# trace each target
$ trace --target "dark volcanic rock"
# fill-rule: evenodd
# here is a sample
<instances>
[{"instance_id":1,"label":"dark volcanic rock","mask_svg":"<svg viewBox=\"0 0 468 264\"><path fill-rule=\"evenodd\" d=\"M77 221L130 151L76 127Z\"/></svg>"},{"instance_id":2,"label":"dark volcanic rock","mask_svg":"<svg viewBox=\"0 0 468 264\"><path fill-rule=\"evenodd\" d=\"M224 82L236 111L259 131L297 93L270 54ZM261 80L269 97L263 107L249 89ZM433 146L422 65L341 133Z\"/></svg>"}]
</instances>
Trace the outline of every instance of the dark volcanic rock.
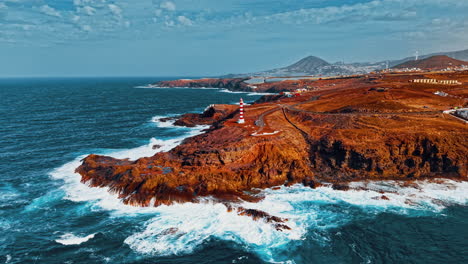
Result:
<instances>
[{"instance_id":1,"label":"dark volcanic rock","mask_svg":"<svg viewBox=\"0 0 468 264\"><path fill-rule=\"evenodd\" d=\"M248 78L222 78L224 79L216 78L206 78L202 79L185 79L166 81L162 81L152 84L159 87L189 87L198 88L202 87L211 88L223 88L228 89L234 91L252 91L252 88L249 87L248 84L244 82Z\"/></svg>"},{"instance_id":2,"label":"dark volcanic rock","mask_svg":"<svg viewBox=\"0 0 468 264\"><path fill-rule=\"evenodd\" d=\"M238 107L233 105L211 105L201 114L190 113L179 116L180 117L161 118L160 121L164 122L174 120L176 120L173 125L189 127L194 127L198 125L212 125L225 119L231 117L238 111Z\"/></svg>"}]
</instances>

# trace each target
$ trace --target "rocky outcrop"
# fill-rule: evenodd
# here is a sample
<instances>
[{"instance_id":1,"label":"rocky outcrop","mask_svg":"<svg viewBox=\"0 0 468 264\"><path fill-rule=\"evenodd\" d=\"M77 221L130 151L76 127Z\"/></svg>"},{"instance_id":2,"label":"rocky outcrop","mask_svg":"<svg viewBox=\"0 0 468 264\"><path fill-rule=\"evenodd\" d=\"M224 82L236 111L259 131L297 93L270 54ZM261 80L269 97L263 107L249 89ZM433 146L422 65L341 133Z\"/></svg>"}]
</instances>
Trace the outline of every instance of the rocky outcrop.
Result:
<instances>
[{"instance_id":1,"label":"rocky outcrop","mask_svg":"<svg viewBox=\"0 0 468 264\"><path fill-rule=\"evenodd\" d=\"M108 187L128 204L145 206L199 201L200 197L211 196L222 201L255 200L262 199L255 189L300 183L313 188L330 182L335 189L346 190L349 181L386 179L409 180L440 177L467 180L468 139L465 124L451 117L441 114L433 109L446 108L457 103L456 99L433 95L433 87L417 86L402 80L397 76L391 76L391 80L379 79L378 87L390 87L387 92L369 92L369 84L364 80L335 80L334 86L329 86L330 80L324 81L323 90L307 93L295 98L281 98L281 102L270 100L246 107L246 123L242 125L236 123L238 106L217 105L209 108L202 114L183 115L177 122L184 125L210 124L212 128L203 134L186 139L180 145L169 151L131 161L96 155L87 156L77 170L84 182L94 187ZM239 213L253 217L259 217L283 225L279 219L247 209L239 209ZM344 113L335 110L351 105L356 109L372 108L372 102L379 102L371 112ZM266 136L251 136L258 128L257 123L264 124L261 128L281 132ZM424 106L433 110L429 112L416 112L412 110ZM468 73L459 73L458 79L468 78ZM394 106L401 106L395 113Z\"/></svg>"},{"instance_id":2,"label":"rocky outcrop","mask_svg":"<svg viewBox=\"0 0 468 264\"><path fill-rule=\"evenodd\" d=\"M306 153L301 148L278 139L265 140L252 137L242 128L233 126L220 128L185 140L183 144L166 153L158 153L152 157L139 159L135 161L119 160L108 157L93 155L86 157L81 165L77 170L82 176L82 181L96 187L108 186L128 203L146 206L186 201L196 201L199 197L211 195L222 200L235 200L240 198L246 200L257 200L256 195L244 192L252 189L280 185L286 182L299 182L307 175L312 177L312 173L307 163Z\"/></svg>"},{"instance_id":3,"label":"rocky outcrop","mask_svg":"<svg viewBox=\"0 0 468 264\"><path fill-rule=\"evenodd\" d=\"M248 84L243 82L249 78L205 78L201 79L184 79L165 81L160 81L152 85L159 87L181 87L200 88L204 87L205 88L223 88L234 91L252 91L252 88L248 86Z\"/></svg>"},{"instance_id":4,"label":"rocky outcrop","mask_svg":"<svg viewBox=\"0 0 468 264\"><path fill-rule=\"evenodd\" d=\"M185 79L162 81L153 84L151 86L167 88L179 87L200 88L215 88L226 89L231 91L258 92L262 93L266 92L271 93L276 93L284 91L292 91L312 85L313 80L287 80L279 82L268 82L259 84L251 85L245 82L251 78L205 78L203 79Z\"/></svg>"},{"instance_id":5,"label":"rocky outcrop","mask_svg":"<svg viewBox=\"0 0 468 264\"><path fill-rule=\"evenodd\" d=\"M255 200L260 198L253 194L245 193L255 188L263 188L286 184L300 183L317 188L317 182L345 182L364 179L413 179L425 177L443 177L466 178L467 172L466 158L468 154L466 138L453 138L465 146L462 149L440 139L420 137L401 139L388 138L377 144L357 147L331 138L323 138L316 141L310 140L311 145L297 137L288 139L281 136L266 139L251 137L244 129L237 127L223 127L186 140L183 144L166 153L159 153L152 157L139 159L135 161L119 160L108 157L93 155L88 156L77 170L82 176L82 181L96 187L109 187L128 203L146 206L188 201L197 201L199 197L210 195L222 200Z\"/></svg>"},{"instance_id":6,"label":"rocky outcrop","mask_svg":"<svg viewBox=\"0 0 468 264\"><path fill-rule=\"evenodd\" d=\"M238 111L238 107L234 105L211 105L205 109L203 113L199 114L194 113L190 113L175 117L160 118L159 121L164 122L174 121L174 125L181 126L190 127L194 127L200 125L214 125L223 120L228 118L232 118Z\"/></svg>"}]
</instances>

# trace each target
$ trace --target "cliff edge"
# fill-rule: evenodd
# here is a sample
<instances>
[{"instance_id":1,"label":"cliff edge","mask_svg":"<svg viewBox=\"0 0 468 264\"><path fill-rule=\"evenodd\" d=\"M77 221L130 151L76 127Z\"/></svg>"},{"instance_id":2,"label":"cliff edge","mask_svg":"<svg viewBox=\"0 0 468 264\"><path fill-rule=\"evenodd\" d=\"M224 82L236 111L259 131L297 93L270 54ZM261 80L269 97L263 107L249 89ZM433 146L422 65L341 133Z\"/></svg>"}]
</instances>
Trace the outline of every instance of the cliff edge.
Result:
<instances>
[{"instance_id":1,"label":"cliff edge","mask_svg":"<svg viewBox=\"0 0 468 264\"><path fill-rule=\"evenodd\" d=\"M406 75L385 75L315 81L316 89L291 98L278 96L246 107L246 124L237 124L238 112L236 106L212 106L202 114L185 115L180 118L180 125L208 124L212 126L205 133L186 139L178 146L167 152L159 152L152 156L132 161L97 155L89 155L76 170L82 177L82 181L94 187L108 187L128 204L146 206L184 202L197 202L200 197L211 196L221 200L257 200L256 188L262 188L299 183L312 187L331 183L337 188L346 189L346 183L359 180L412 180L426 178L450 178L467 181L468 133L467 125L459 120L441 112L448 108L467 105L468 72L420 76ZM464 85L455 87L446 86L445 91L453 96L442 97L433 93L441 88L430 84L410 83L411 78L459 79Z\"/></svg>"}]
</instances>

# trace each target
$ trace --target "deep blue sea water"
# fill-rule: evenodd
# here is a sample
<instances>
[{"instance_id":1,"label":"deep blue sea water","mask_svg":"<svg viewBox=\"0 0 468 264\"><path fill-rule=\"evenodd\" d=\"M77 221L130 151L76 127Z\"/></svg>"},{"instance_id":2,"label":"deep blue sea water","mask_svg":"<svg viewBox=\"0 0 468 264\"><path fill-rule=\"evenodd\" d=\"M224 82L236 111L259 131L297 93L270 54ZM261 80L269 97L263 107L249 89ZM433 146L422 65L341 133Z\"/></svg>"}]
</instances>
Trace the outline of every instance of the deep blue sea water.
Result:
<instances>
[{"instance_id":1,"label":"deep blue sea water","mask_svg":"<svg viewBox=\"0 0 468 264\"><path fill-rule=\"evenodd\" d=\"M293 231L285 232L276 231L270 224L227 212L225 206L210 201L200 204L185 204L152 208L140 208L125 206L113 195L102 189L90 188L79 182L79 176L73 172L85 154L97 153L133 159L154 154L152 144L161 144L165 150L174 147L185 137L199 133L201 129L178 128L166 123L157 123L153 117L174 115L190 112L201 112L207 105L215 103L234 103L242 96L247 101L254 101L259 95L231 93L216 89L148 89L136 87L160 80L156 78L89 78L85 79L0 79L0 263L426 263L468 263L468 184L448 181L442 184L422 182L416 187L396 187L396 183L386 182L368 184L356 183L372 190L364 191L336 191L326 187L314 189L298 186L264 191L267 199L257 204L244 203L250 208L259 208L272 214L288 218ZM391 200L377 199L380 195L380 190ZM170 228L177 228L178 232L163 232Z\"/></svg>"}]
</instances>

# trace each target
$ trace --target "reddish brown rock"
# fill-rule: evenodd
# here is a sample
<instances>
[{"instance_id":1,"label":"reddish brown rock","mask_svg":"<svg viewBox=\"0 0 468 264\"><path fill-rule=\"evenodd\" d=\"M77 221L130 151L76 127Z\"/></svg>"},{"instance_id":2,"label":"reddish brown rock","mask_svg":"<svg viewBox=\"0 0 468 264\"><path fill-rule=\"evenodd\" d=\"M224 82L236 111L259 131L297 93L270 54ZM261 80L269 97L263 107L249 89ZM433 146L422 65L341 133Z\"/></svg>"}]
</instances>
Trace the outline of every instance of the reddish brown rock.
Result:
<instances>
[{"instance_id":1,"label":"reddish brown rock","mask_svg":"<svg viewBox=\"0 0 468 264\"><path fill-rule=\"evenodd\" d=\"M350 189L348 185L346 184L334 183L332 186L333 189L335 190L346 191Z\"/></svg>"},{"instance_id":2,"label":"reddish brown rock","mask_svg":"<svg viewBox=\"0 0 468 264\"><path fill-rule=\"evenodd\" d=\"M380 197L380 199L385 200L390 200L387 196L383 195Z\"/></svg>"},{"instance_id":3,"label":"reddish brown rock","mask_svg":"<svg viewBox=\"0 0 468 264\"><path fill-rule=\"evenodd\" d=\"M192 113L186 114L176 118L174 125L192 127L199 125L213 125L220 121L224 120L233 116L238 112L238 106L232 105L211 105L201 114L196 114Z\"/></svg>"},{"instance_id":4,"label":"reddish brown rock","mask_svg":"<svg viewBox=\"0 0 468 264\"><path fill-rule=\"evenodd\" d=\"M427 70L433 69L433 70L450 68L453 67L468 66L468 62L454 59L450 57L443 55L430 56L432 57L419 60L414 60L405 62L393 67L396 68L401 68L399 69L408 68L417 68Z\"/></svg>"},{"instance_id":5,"label":"reddish brown rock","mask_svg":"<svg viewBox=\"0 0 468 264\"><path fill-rule=\"evenodd\" d=\"M212 196L222 201L239 199L253 201L263 198L252 190L263 188L300 183L314 188L327 181L335 186L347 186L347 182L361 180L411 180L427 178L455 178L461 180L467 180L468 132L466 125L455 118L442 114L441 110L456 106L463 106L464 101L454 97L443 97L432 94L436 88L430 85L408 83L415 75L385 75L369 78L365 77L317 81L314 86L318 89L295 98L283 98L246 107L245 125L237 124L237 106L219 106L201 115L187 115L179 120L186 125L211 124L211 129L203 134L184 140L182 144L171 150L133 161L95 155L87 156L77 170L82 176L82 181L96 187L108 187L127 203L145 206L190 201L196 202L201 196ZM428 77L457 79L463 82L468 82L468 72L441 74L427 74ZM468 89L466 85L459 85L455 90L446 92L463 96ZM281 132L263 136L250 136L259 130ZM390 88L384 92L368 91L373 87Z\"/></svg>"}]
</instances>

